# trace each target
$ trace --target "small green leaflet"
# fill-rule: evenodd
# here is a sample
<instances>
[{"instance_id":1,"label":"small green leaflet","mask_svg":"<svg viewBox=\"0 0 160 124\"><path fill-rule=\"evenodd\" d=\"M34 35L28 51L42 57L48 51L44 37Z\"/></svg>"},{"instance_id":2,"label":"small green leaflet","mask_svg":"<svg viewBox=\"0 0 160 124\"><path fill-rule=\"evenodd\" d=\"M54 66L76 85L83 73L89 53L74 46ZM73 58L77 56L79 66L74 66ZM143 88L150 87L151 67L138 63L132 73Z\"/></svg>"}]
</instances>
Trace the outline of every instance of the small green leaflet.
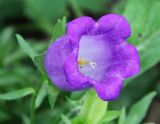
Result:
<instances>
[{"instance_id":1,"label":"small green leaflet","mask_svg":"<svg viewBox=\"0 0 160 124\"><path fill-rule=\"evenodd\" d=\"M58 21L55 25L53 29L53 32L51 42L55 40L59 37L63 35L64 33L65 35L66 27L66 17L63 17L62 20L58 19Z\"/></svg>"},{"instance_id":2,"label":"small green leaflet","mask_svg":"<svg viewBox=\"0 0 160 124\"><path fill-rule=\"evenodd\" d=\"M48 87L48 80L46 80L41 86L37 95L35 102L35 108L41 107L40 106L44 99L47 95Z\"/></svg>"},{"instance_id":3,"label":"small green leaflet","mask_svg":"<svg viewBox=\"0 0 160 124\"><path fill-rule=\"evenodd\" d=\"M54 85L50 84L48 88L48 99L50 107L53 109L58 95L59 95L60 91L60 90L55 87Z\"/></svg>"},{"instance_id":4,"label":"small green leaflet","mask_svg":"<svg viewBox=\"0 0 160 124\"><path fill-rule=\"evenodd\" d=\"M44 61L43 63L44 59L43 61L44 54L42 52L41 54L37 53L38 52L34 50L24 39L21 35L17 34L16 33L16 37L19 44L22 50L24 50L25 53L31 58L33 62L39 70L43 73L45 72L44 69Z\"/></svg>"}]
</instances>

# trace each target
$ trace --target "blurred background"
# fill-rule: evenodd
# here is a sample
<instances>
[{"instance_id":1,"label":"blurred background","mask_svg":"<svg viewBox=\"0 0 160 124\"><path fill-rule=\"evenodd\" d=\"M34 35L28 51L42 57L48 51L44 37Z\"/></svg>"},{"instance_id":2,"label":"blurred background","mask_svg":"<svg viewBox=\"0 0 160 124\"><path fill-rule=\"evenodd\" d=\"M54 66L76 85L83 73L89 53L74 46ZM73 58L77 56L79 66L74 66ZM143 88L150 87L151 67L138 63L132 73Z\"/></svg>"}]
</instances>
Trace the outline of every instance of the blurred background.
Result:
<instances>
[{"instance_id":1,"label":"blurred background","mask_svg":"<svg viewBox=\"0 0 160 124\"><path fill-rule=\"evenodd\" d=\"M160 124L160 63L159 65L160 57L160 0L0 0L0 124L9 124L13 123L18 124L30 124L33 119L35 124L64 124L63 120L66 120L66 117L71 118L80 110L84 95L86 91L75 92L71 93L61 91L57 89L49 82L45 81L43 77L27 54L20 47L16 39L15 34L21 34L30 46L39 53L44 52L53 37L55 31L60 30L55 26L58 19L62 20L66 18L69 21L82 15L90 16L96 20L105 14L111 13L115 13L123 15L129 20L132 28L132 36L127 40L136 46L140 54L141 64L141 73L132 79L127 80L124 84L123 90L119 99L109 103L109 110L119 110L124 107L126 108L126 113L129 111L131 106L151 91L156 91L156 96L153 100L141 123L154 122L149 124ZM111 124L117 124L116 121Z\"/></svg>"}]
</instances>

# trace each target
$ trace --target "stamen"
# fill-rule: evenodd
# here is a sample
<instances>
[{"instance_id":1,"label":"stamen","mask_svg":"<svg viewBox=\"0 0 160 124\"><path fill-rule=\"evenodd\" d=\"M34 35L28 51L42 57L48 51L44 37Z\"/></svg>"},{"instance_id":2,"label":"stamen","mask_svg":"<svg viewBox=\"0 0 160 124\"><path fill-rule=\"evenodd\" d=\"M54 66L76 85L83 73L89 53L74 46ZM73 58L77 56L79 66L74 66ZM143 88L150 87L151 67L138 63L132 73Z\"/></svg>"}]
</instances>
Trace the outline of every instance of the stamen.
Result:
<instances>
[{"instance_id":1,"label":"stamen","mask_svg":"<svg viewBox=\"0 0 160 124\"><path fill-rule=\"evenodd\" d=\"M90 63L86 60L84 59L83 59L78 59L78 64L79 64L81 68L85 65Z\"/></svg>"},{"instance_id":2,"label":"stamen","mask_svg":"<svg viewBox=\"0 0 160 124\"><path fill-rule=\"evenodd\" d=\"M90 62L91 67L94 68L95 68L97 64L94 62Z\"/></svg>"},{"instance_id":3,"label":"stamen","mask_svg":"<svg viewBox=\"0 0 160 124\"><path fill-rule=\"evenodd\" d=\"M83 59L78 59L78 63L81 69L84 65L90 64L89 65L93 68L95 68L97 64L94 62Z\"/></svg>"}]
</instances>

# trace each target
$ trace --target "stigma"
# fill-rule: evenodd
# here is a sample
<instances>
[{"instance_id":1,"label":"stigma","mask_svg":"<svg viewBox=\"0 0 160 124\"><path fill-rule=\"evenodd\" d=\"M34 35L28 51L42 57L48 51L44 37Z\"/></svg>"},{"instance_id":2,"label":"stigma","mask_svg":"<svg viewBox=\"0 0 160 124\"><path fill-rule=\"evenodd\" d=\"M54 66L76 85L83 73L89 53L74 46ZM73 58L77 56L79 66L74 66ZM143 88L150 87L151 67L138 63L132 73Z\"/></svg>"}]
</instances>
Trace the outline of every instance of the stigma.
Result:
<instances>
[{"instance_id":1,"label":"stigma","mask_svg":"<svg viewBox=\"0 0 160 124\"><path fill-rule=\"evenodd\" d=\"M93 68L97 68L96 67L97 64L94 62L83 59L78 59L78 66L79 64L80 68L83 68L83 66L88 65L89 65Z\"/></svg>"}]
</instances>

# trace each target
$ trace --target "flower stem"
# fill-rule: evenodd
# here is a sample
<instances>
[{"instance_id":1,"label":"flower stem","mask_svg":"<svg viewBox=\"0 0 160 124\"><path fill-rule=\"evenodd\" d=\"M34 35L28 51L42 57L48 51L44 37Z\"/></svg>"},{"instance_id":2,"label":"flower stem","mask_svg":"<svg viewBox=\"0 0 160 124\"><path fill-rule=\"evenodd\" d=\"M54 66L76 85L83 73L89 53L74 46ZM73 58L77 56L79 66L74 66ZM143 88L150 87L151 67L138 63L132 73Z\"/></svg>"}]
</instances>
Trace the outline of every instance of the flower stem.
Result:
<instances>
[{"instance_id":1,"label":"flower stem","mask_svg":"<svg viewBox=\"0 0 160 124\"><path fill-rule=\"evenodd\" d=\"M36 94L33 94L31 101L31 105L30 116L31 124L34 124L35 112L35 106Z\"/></svg>"},{"instance_id":2,"label":"flower stem","mask_svg":"<svg viewBox=\"0 0 160 124\"><path fill-rule=\"evenodd\" d=\"M89 90L89 92L88 92L85 100L83 106L82 104L82 108L78 117L77 117L73 120L73 124L98 124L99 122L105 114L107 109L108 102L104 101L103 101L99 98L94 90Z\"/></svg>"},{"instance_id":3,"label":"flower stem","mask_svg":"<svg viewBox=\"0 0 160 124\"><path fill-rule=\"evenodd\" d=\"M73 10L73 11L77 17L79 17L83 15L83 13L80 8L76 1L77 0L69 0L69 2Z\"/></svg>"}]
</instances>

